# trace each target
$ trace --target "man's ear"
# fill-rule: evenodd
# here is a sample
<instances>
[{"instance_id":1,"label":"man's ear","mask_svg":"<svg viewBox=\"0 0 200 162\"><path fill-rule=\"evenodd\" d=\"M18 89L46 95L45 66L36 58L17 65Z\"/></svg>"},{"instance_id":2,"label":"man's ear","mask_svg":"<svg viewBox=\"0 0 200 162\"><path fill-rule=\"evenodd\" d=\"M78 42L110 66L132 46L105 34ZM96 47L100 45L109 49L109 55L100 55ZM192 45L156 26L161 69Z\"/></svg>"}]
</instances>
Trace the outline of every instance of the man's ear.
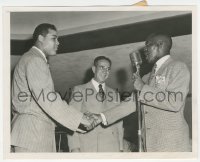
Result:
<instances>
[{"instance_id":1,"label":"man's ear","mask_svg":"<svg viewBox=\"0 0 200 162\"><path fill-rule=\"evenodd\" d=\"M96 67L93 65L92 68L93 73L95 74Z\"/></svg>"},{"instance_id":2,"label":"man's ear","mask_svg":"<svg viewBox=\"0 0 200 162\"><path fill-rule=\"evenodd\" d=\"M40 36L39 34L38 39L40 42L43 42L44 38L41 34Z\"/></svg>"},{"instance_id":3,"label":"man's ear","mask_svg":"<svg viewBox=\"0 0 200 162\"><path fill-rule=\"evenodd\" d=\"M160 48L162 48L164 44L165 43L161 40L158 40L157 42L157 46Z\"/></svg>"}]
</instances>

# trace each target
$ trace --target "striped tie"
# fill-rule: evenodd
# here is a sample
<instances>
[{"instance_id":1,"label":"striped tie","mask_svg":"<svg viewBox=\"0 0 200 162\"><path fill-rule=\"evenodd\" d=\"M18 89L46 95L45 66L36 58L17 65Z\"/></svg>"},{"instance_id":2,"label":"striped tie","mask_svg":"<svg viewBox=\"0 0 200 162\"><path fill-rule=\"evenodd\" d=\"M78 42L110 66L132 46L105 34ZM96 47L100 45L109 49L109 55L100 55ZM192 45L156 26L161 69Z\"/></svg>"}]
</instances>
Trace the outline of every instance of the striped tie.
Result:
<instances>
[{"instance_id":1,"label":"striped tie","mask_svg":"<svg viewBox=\"0 0 200 162\"><path fill-rule=\"evenodd\" d=\"M103 102L104 100L105 94L102 87L102 84L99 84L99 92L98 93L100 97L100 101Z\"/></svg>"}]
</instances>

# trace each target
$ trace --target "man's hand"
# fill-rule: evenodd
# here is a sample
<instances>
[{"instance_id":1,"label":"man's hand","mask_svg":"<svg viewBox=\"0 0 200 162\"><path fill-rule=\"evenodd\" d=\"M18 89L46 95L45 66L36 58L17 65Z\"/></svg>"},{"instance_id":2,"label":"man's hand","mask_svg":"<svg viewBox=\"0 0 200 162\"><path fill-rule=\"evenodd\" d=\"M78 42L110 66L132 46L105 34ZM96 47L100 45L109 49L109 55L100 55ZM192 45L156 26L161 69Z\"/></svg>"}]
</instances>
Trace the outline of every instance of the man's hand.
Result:
<instances>
[{"instance_id":1,"label":"man's hand","mask_svg":"<svg viewBox=\"0 0 200 162\"><path fill-rule=\"evenodd\" d=\"M133 73L133 75L132 80L133 78L134 87L137 91L141 91L144 85L144 83L141 78L140 76L135 73Z\"/></svg>"},{"instance_id":2,"label":"man's hand","mask_svg":"<svg viewBox=\"0 0 200 162\"><path fill-rule=\"evenodd\" d=\"M90 117L89 117L86 115L84 113L81 121L81 124L79 125L79 129L83 130L88 131L92 129L96 126L94 118Z\"/></svg>"},{"instance_id":3,"label":"man's hand","mask_svg":"<svg viewBox=\"0 0 200 162\"><path fill-rule=\"evenodd\" d=\"M101 123L102 122L102 118L100 114L95 114L90 112L86 112L84 113L88 118L92 118L94 121L94 123L95 127Z\"/></svg>"},{"instance_id":4,"label":"man's hand","mask_svg":"<svg viewBox=\"0 0 200 162\"><path fill-rule=\"evenodd\" d=\"M77 132L84 133L85 133L93 129L102 122L102 119L100 114L94 114L90 112L85 112L82 118L81 123L79 126L79 129L78 127Z\"/></svg>"}]
</instances>

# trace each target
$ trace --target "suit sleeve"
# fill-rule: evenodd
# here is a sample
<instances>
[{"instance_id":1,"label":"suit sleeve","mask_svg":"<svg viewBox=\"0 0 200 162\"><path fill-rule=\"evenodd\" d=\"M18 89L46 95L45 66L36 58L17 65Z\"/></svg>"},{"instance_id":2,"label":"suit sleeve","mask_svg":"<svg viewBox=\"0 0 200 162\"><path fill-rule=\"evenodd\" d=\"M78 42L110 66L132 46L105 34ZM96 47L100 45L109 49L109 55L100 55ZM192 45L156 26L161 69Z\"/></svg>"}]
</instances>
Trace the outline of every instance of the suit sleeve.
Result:
<instances>
[{"instance_id":1,"label":"suit sleeve","mask_svg":"<svg viewBox=\"0 0 200 162\"><path fill-rule=\"evenodd\" d=\"M123 143L124 131L123 124L123 120L119 121L117 124L116 122L119 136L119 141L120 151L123 151ZM120 96L118 92L117 94L117 98L120 99ZM118 105L120 105L120 100L116 100L118 101Z\"/></svg>"},{"instance_id":2,"label":"suit sleeve","mask_svg":"<svg viewBox=\"0 0 200 162\"><path fill-rule=\"evenodd\" d=\"M40 58L34 58L27 64L26 71L27 80L29 88L31 92L31 96L40 107L45 112L51 117L58 122L64 126L72 130L73 131L77 130L82 118L82 113L71 108L70 109L67 103L61 99L60 95L56 92L55 93L53 81L48 67L44 61Z\"/></svg>"},{"instance_id":3,"label":"suit sleeve","mask_svg":"<svg viewBox=\"0 0 200 162\"><path fill-rule=\"evenodd\" d=\"M143 89L141 91L139 100L143 103L160 109L176 112L180 110L181 107L185 104L185 100L188 92L189 90L190 74L188 70L186 65L182 63L176 63L170 72L171 74L169 82L165 90L147 85L144 85Z\"/></svg>"},{"instance_id":4,"label":"suit sleeve","mask_svg":"<svg viewBox=\"0 0 200 162\"><path fill-rule=\"evenodd\" d=\"M79 87L74 87L71 97L71 100L69 104L73 108L81 112L83 98L83 96L81 100L81 94L84 94L77 88ZM71 153L72 149L80 148L80 144L79 133L75 132L71 135L66 136L68 137L68 145Z\"/></svg>"},{"instance_id":5,"label":"suit sleeve","mask_svg":"<svg viewBox=\"0 0 200 162\"><path fill-rule=\"evenodd\" d=\"M113 123L122 118L123 118L128 115L136 111L135 97L133 93L132 93L131 97L126 98L126 100L122 102L121 103L121 104L108 110L103 112L104 115L107 121L108 125Z\"/></svg>"}]
</instances>

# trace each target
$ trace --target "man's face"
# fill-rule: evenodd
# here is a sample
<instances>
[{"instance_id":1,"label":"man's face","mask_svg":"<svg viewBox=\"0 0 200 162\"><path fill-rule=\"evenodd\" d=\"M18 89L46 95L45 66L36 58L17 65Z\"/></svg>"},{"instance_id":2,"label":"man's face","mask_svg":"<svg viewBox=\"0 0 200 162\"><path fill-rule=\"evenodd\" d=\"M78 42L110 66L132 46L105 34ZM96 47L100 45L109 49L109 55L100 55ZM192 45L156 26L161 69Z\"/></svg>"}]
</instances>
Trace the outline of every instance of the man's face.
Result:
<instances>
[{"instance_id":1,"label":"man's face","mask_svg":"<svg viewBox=\"0 0 200 162\"><path fill-rule=\"evenodd\" d=\"M43 38L41 39L42 45L42 49L43 51L47 56L52 55L56 55L56 52L58 48L59 43L57 39L58 38L57 33L57 31L50 29L49 30L49 31L47 35L45 36L40 36Z\"/></svg>"},{"instance_id":2,"label":"man's face","mask_svg":"<svg viewBox=\"0 0 200 162\"><path fill-rule=\"evenodd\" d=\"M110 72L111 66L110 68L110 64L107 60L101 59L103 60L99 60L97 64L97 66L93 66L92 69L94 73L94 78L97 82L102 83L104 83L108 77Z\"/></svg>"},{"instance_id":3,"label":"man's face","mask_svg":"<svg viewBox=\"0 0 200 162\"><path fill-rule=\"evenodd\" d=\"M159 51L159 47L156 42L155 40L151 39L150 39L146 41L145 44L145 51L146 61L147 59L148 63L150 63L154 64L159 58L159 54L160 56Z\"/></svg>"}]
</instances>

